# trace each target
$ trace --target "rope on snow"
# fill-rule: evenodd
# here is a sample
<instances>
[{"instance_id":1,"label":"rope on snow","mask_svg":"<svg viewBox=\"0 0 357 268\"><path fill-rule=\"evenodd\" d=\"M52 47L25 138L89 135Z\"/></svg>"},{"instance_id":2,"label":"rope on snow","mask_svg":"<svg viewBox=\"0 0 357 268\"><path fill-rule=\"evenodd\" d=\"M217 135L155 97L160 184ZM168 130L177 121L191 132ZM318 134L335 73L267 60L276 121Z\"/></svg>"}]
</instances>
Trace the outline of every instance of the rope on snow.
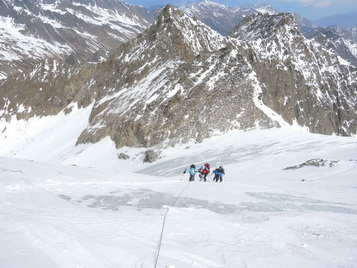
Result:
<instances>
[{"instance_id":1,"label":"rope on snow","mask_svg":"<svg viewBox=\"0 0 357 268\"><path fill-rule=\"evenodd\" d=\"M169 207L167 206L165 207L166 211L164 215L163 220L160 237L156 251L155 256L155 263L154 268L158 267L157 266L158 260L160 253L163 236L165 226L166 222L166 218L169 211ZM191 181L189 181L189 183L184 187L180 193L177 198L171 206L172 207L174 207L184 191L187 189L190 184Z\"/></svg>"}]
</instances>

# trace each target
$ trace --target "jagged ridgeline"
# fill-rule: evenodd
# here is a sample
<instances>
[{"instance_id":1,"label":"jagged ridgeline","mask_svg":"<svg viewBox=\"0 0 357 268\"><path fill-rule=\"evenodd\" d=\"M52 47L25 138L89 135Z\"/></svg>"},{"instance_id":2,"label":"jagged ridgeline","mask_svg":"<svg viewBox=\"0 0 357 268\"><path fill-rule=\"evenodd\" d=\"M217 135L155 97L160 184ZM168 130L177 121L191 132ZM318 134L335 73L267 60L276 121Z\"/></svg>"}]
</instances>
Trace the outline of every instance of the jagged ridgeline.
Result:
<instances>
[{"instance_id":1,"label":"jagged ridgeline","mask_svg":"<svg viewBox=\"0 0 357 268\"><path fill-rule=\"evenodd\" d=\"M61 65L54 61L46 61L31 72L7 79L0 87L0 104L1 114L10 120L13 115L22 118L55 114L62 111L70 113L73 105L92 108L88 126L78 138L78 143L94 143L109 135L118 148L124 146L163 146L186 142L192 139L200 141L218 131L225 132L232 129L268 128L285 124L296 124L316 133L346 135L356 135L357 124L356 69L350 65L342 64L337 56L316 42L307 40L301 33L291 14L284 13L275 15L261 14L248 16L235 28L230 37L222 36L197 20L192 19L169 4L162 11L156 22L136 38L119 46L106 62L76 66Z\"/></svg>"}]
</instances>

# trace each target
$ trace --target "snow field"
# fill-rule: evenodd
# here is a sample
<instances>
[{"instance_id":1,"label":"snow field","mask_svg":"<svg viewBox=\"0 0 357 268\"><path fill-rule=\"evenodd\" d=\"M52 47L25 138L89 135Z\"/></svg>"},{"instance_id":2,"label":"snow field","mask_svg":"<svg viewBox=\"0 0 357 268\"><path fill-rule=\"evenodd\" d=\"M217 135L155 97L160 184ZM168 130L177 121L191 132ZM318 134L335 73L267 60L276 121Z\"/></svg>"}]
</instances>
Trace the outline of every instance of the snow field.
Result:
<instances>
[{"instance_id":1,"label":"snow field","mask_svg":"<svg viewBox=\"0 0 357 268\"><path fill-rule=\"evenodd\" d=\"M9 125L1 132L0 183L0 267L17 268L86 267L90 268L113 267L153 267L157 260L157 267L262 267L275 268L286 267L301 268L352 267L357 266L357 193L356 180L357 174L356 139L311 134L287 128L246 132L234 131L208 140L199 144L192 143L163 150L161 159L151 164L142 163L144 149L124 148L117 150L109 139L104 139L100 143L75 146L75 137L87 123L79 124L74 112L63 124L38 120L35 129L31 120L26 124ZM214 183L210 176L208 182L200 182L196 175L196 181L189 183L187 174L182 174L183 170L193 163L198 167L208 161L213 168L223 164L226 174L222 183ZM298 169L282 170L304 163L311 159L322 159L334 164L322 166L305 166ZM156 255L160 239L164 216L167 212L158 260ZM129 154L130 160L119 160L116 155L121 152ZM82 118L86 116L85 111L80 110ZM5 123L1 122L0 130L5 128ZM65 118L58 117L59 122Z\"/></svg>"}]
</instances>

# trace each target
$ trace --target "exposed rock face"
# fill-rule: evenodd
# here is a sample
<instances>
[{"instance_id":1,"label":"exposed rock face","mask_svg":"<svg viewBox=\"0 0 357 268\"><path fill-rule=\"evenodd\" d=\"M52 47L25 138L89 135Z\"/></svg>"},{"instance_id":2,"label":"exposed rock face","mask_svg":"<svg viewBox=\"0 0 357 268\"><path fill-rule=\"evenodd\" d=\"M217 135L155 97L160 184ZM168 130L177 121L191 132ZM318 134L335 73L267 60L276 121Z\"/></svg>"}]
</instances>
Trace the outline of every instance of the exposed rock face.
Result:
<instances>
[{"instance_id":1,"label":"exposed rock face","mask_svg":"<svg viewBox=\"0 0 357 268\"><path fill-rule=\"evenodd\" d=\"M118 159L122 159L125 160L130 159L130 156L124 153L120 153L119 155L118 153Z\"/></svg>"},{"instance_id":2,"label":"exposed rock face","mask_svg":"<svg viewBox=\"0 0 357 268\"><path fill-rule=\"evenodd\" d=\"M132 6L120 0L36 0L0 0L0 23L4 26L0 28L0 79L19 70L25 69L45 59L52 58L59 60L65 60L71 55L68 60L79 62L101 60L103 56L106 57L109 51L115 48L121 43L125 42L136 36L149 26L156 19L144 7Z\"/></svg>"},{"instance_id":3,"label":"exposed rock face","mask_svg":"<svg viewBox=\"0 0 357 268\"><path fill-rule=\"evenodd\" d=\"M145 156L143 162L148 163L152 163L159 159L160 155L161 152L159 151L149 150L145 152Z\"/></svg>"},{"instance_id":4,"label":"exposed rock face","mask_svg":"<svg viewBox=\"0 0 357 268\"><path fill-rule=\"evenodd\" d=\"M318 43L306 40L301 34L291 15L282 13L277 15L254 15L255 19L247 18L233 31L232 36L249 42L253 49L251 62L255 69L263 91L263 102L279 114L290 124L296 123L301 126L305 126L312 132L328 134L349 135L356 132L356 115L357 91L356 68L342 64L336 55Z\"/></svg>"},{"instance_id":5,"label":"exposed rock face","mask_svg":"<svg viewBox=\"0 0 357 268\"><path fill-rule=\"evenodd\" d=\"M86 106L90 104L95 96L93 92L87 90L93 74L96 68L95 64L87 65L77 65L73 66L63 65L59 65L58 61L53 60L49 60L37 66L31 73L26 73L11 77L6 80L0 86L0 96L3 96L0 100L0 117L5 116L9 121L14 114L19 119L27 119L34 116L42 116L55 114L67 108L67 111L70 112L71 102L76 102L80 106Z\"/></svg>"},{"instance_id":6,"label":"exposed rock face","mask_svg":"<svg viewBox=\"0 0 357 268\"><path fill-rule=\"evenodd\" d=\"M191 139L199 141L210 136L214 130L225 131L239 126L246 130L260 124L264 127L272 126L273 122L253 104L254 89L245 79L250 70L245 70L245 60L241 57L236 57L232 51L234 47L226 47L227 43L225 38L217 34L201 23L191 19L171 6L167 6L162 12L156 23L138 38L125 45L121 46L112 56L108 63L117 75L115 83L109 96L105 96L106 102L100 101L95 104L92 113L90 127L79 137L79 142L94 142L109 134L119 147L140 145L149 147L164 142L170 145L180 142L186 142ZM240 71L230 73L228 64Z\"/></svg>"},{"instance_id":7,"label":"exposed rock face","mask_svg":"<svg viewBox=\"0 0 357 268\"><path fill-rule=\"evenodd\" d=\"M340 161L336 160L332 160L316 159L311 159L303 163L298 165L285 168L282 170L294 170L299 169L305 167L311 167L309 166L316 167L323 167L327 165L330 167L334 167L333 166Z\"/></svg>"},{"instance_id":8,"label":"exposed rock face","mask_svg":"<svg viewBox=\"0 0 357 268\"><path fill-rule=\"evenodd\" d=\"M122 45L110 55L108 60L98 64L76 65L60 65L53 61L40 66L29 73L7 79L0 87L0 116L26 118L36 115L53 114L62 110L70 112L74 104L84 108L92 104L92 111L87 129L78 137L78 143L96 142L109 135L118 148L125 146L139 146L148 147L173 145L191 140L200 141L218 132L225 132L231 129L269 128L286 122L298 124L318 133L346 135L356 134L356 71L353 67L340 64L336 55L317 43L306 39L301 33L292 16L288 14L268 15L254 15L246 18L232 33L232 37L224 37L197 20L192 19L168 4L163 10L155 23L136 38Z\"/></svg>"},{"instance_id":9,"label":"exposed rock face","mask_svg":"<svg viewBox=\"0 0 357 268\"><path fill-rule=\"evenodd\" d=\"M336 26L332 26L327 28L317 28L308 32L304 33L306 37L315 41L326 47L351 64L357 67L357 28L344 29L340 27Z\"/></svg>"}]
</instances>

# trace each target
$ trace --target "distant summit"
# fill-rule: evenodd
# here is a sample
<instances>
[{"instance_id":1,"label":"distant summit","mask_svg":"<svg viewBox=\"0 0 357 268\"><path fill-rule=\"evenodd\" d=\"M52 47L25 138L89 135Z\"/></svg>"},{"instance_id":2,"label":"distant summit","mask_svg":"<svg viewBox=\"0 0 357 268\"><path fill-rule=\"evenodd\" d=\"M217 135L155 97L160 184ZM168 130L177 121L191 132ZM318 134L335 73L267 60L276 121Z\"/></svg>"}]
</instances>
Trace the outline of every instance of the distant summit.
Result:
<instances>
[{"instance_id":1,"label":"distant summit","mask_svg":"<svg viewBox=\"0 0 357 268\"><path fill-rule=\"evenodd\" d=\"M230 7L210 1L205 0L195 4L187 5L179 7L184 13L193 18L197 18L204 23L214 30L224 35L228 35L245 17L250 15L259 13L272 15L279 13L271 5L265 4L256 4ZM295 20L303 32L308 31L316 27L312 22L298 14L294 13Z\"/></svg>"},{"instance_id":2,"label":"distant summit","mask_svg":"<svg viewBox=\"0 0 357 268\"><path fill-rule=\"evenodd\" d=\"M247 5L239 7L228 7L224 5L213 2L205 0L197 4L186 5L179 8L184 12L184 13L193 18L197 18L204 23L214 30L224 35L228 35L236 25L237 26L244 17L249 15L253 13L266 13L273 14L278 13L271 7L273 6L263 4Z\"/></svg>"}]
</instances>

